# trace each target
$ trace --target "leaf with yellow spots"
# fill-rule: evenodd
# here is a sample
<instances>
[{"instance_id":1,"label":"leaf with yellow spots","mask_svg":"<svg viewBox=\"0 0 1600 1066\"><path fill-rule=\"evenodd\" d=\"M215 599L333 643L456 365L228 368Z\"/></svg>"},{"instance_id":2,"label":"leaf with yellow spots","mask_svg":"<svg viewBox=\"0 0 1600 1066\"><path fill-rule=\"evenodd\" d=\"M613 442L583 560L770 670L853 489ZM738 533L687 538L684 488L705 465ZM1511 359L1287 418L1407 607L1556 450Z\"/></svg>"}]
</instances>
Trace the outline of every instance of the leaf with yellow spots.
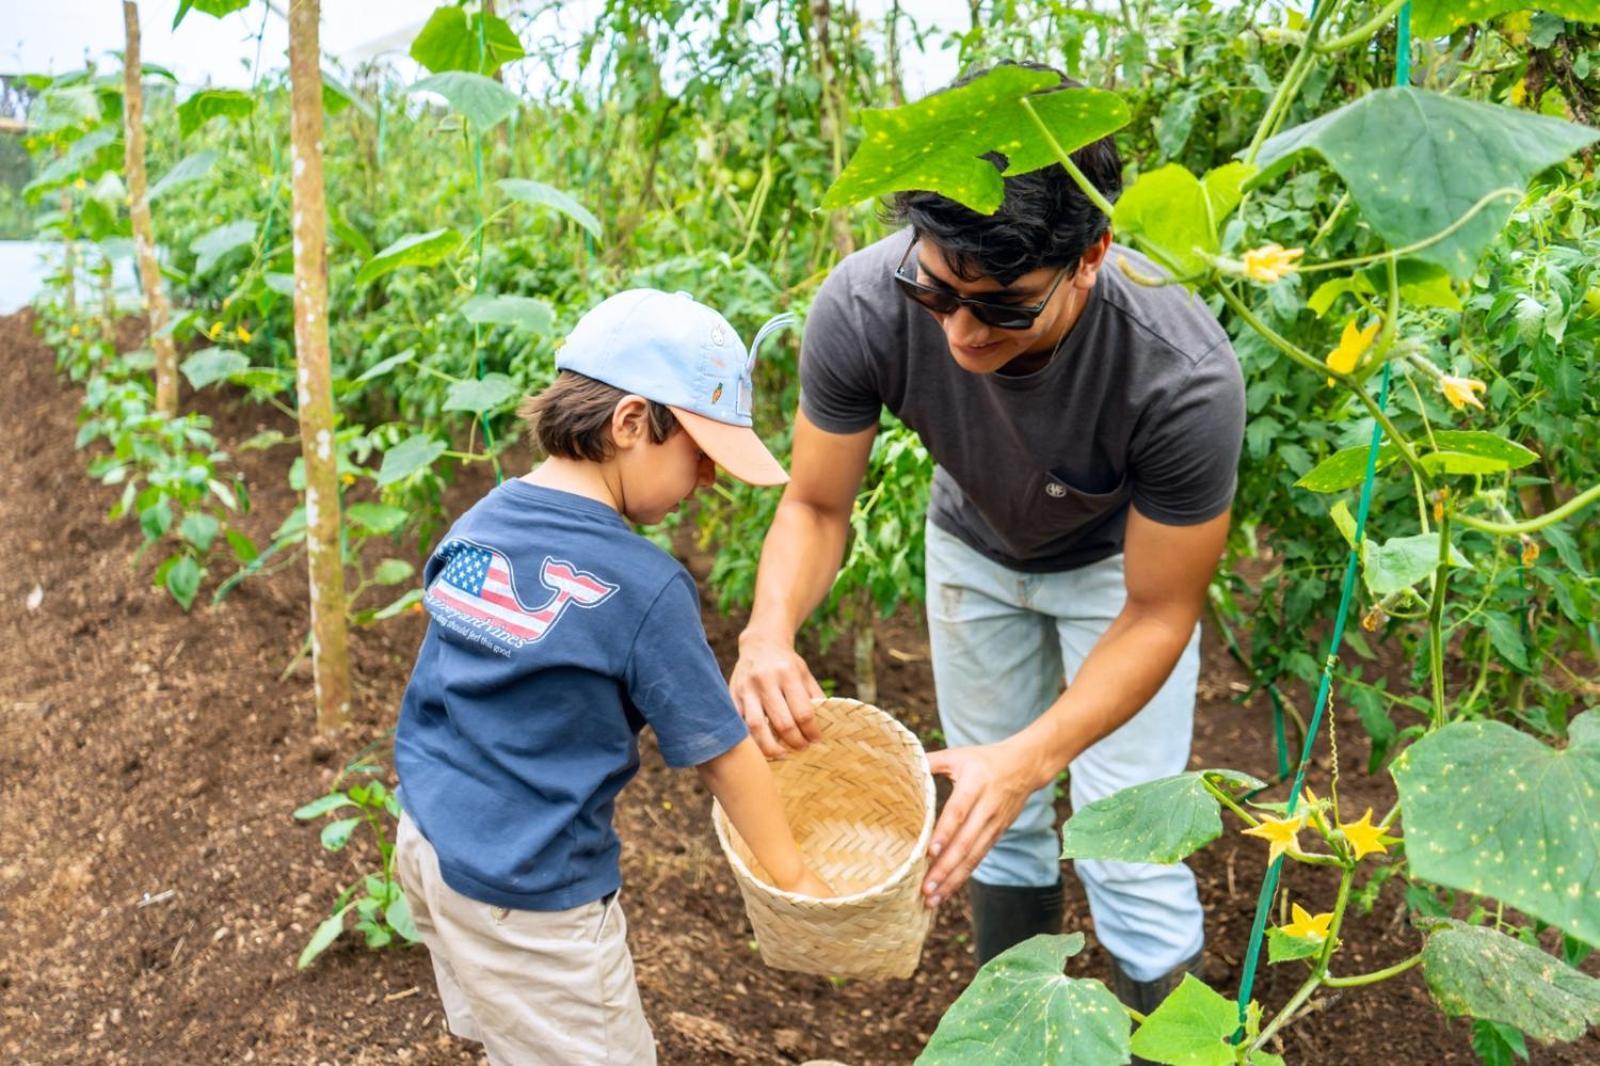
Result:
<instances>
[{"instance_id":1,"label":"leaf with yellow spots","mask_svg":"<svg viewBox=\"0 0 1600 1066\"><path fill-rule=\"evenodd\" d=\"M1002 169L984 156L997 152L1005 158L1007 177L1039 169L1057 161L1053 151L1021 103L1025 96L1063 151L1070 152L1116 131L1131 119L1127 106L1115 93L1089 88L1059 89L1056 75L1017 66L1000 66L966 85L933 94L912 104L892 109L868 109L862 113L863 134L860 145L843 172L825 194L821 206L828 210L901 190L934 191L986 215L994 212L1003 201Z\"/></svg>"},{"instance_id":2,"label":"leaf with yellow spots","mask_svg":"<svg viewBox=\"0 0 1600 1066\"><path fill-rule=\"evenodd\" d=\"M1432 920L1433 929L1422 951L1422 973L1437 1003L1448 1016L1464 1015L1512 1026L1539 1040L1575 1040L1600 1022L1600 981L1581 973L1534 946L1490 928L1473 926L1446 918Z\"/></svg>"},{"instance_id":3,"label":"leaf with yellow spots","mask_svg":"<svg viewBox=\"0 0 1600 1066\"><path fill-rule=\"evenodd\" d=\"M1338 109L1272 137L1261 148L1257 160L1263 171L1251 181L1257 185L1278 176L1308 151L1318 153L1341 178L1364 219L1387 244L1397 248L1422 243L1461 221L1480 200L1501 189L1511 192L1495 197L1446 237L1412 253L1416 258L1438 264L1458 279L1470 276L1482 251L1498 236L1531 177L1599 139L1600 132L1555 118L1405 86L1373 91Z\"/></svg>"},{"instance_id":4,"label":"leaf with yellow spots","mask_svg":"<svg viewBox=\"0 0 1600 1066\"><path fill-rule=\"evenodd\" d=\"M1559 750L1498 721L1455 722L1420 740L1400 755L1391 768L1400 796L1406 831L1406 855L1416 878L1498 899L1587 943L1600 943L1600 712L1591 709L1571 719L1568 745Z\"/></svg>"},{"instance_id":5,"label":"leaf with yellow spots","mask_svg":"<svg viewBox=\"0 0 1600 1066\"><path fill-rule=\"evenodd\" d=\"M1589 22L1600 21L1600 7L1592 0L1414 0L1412 16L1414 33L1420 37L1437 37L1444 36L1463 26L1475 23L1485 23L1499 15L1534 8L1572 21ZM1524 17L1517 23L1507 20L1509 32L1525 32L1530 20Z\"/></svg>"},{"instance_id":6,"label":"leaf with yellow spots","mask_svg":"<svg viewBox=\"0 0 1600 1066\"><path fill-rule=\"evenodd\" d=\"M1280 819L1271 817L1264 818L1258 826L1243 830L1244 834L1267 840L1270 845L1268 863L1276 860L1285 853L1299 853L1298 832L1306 825L1305 815L1301 813L1289 818Z\"/></svg>"},{"instance_id":7,"label":"leaf with yellow spots","mask_svg":"<svg viewBox=\"0 0 1600 1066\"><path fill-rule=\"evenodd\" d=\"M1371 853L1387 853L1387 844L1397 842L1395 838L1386 835L1381 827L1371 825L1372 810L1370 806L1358 822L1340 824L1339 828L1354 851L1355 857L1358 861Z\"/></svg>"},{"instance_id":8,"label":"leaf with yellow spots","mask_svg":"<svg viewBox=\"0 0 1600 1066\"><path fill-rule=\"evenodd\" d=\"M1081 951L1085 943L1082 933L1035 936L992 959L944 1015L922 1054L916 1060L917 1066L965 1066L972 1063L1049 1063L1061 1066L1122 1066L1130 1055L1129 1018L1111 992L1098 980L1069 978L1063 972L1066 960Z\"/></svg>"}]
</instances>

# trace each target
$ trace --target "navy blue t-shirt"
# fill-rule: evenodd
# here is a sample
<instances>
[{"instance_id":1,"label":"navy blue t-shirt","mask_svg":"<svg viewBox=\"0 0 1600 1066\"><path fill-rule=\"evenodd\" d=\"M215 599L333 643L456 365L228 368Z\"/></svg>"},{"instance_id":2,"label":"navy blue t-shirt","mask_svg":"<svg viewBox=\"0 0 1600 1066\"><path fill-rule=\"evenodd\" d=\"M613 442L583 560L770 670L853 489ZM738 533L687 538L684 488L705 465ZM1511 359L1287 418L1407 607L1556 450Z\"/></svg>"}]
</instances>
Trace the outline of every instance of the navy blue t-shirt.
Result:
<instances>
[{"instance_id":1,"label":"navy blue t-shirt","mask_svg":"<svg viewBox=\"0 0 1600 1066\"><path fill-rule=\"evenodd\" d=\"M629 529L618 513L597 501L513 479L500 485L458 520L425 565L425 605L432 618L403 701L394 748L403 804L438 854L443 880L458 893L493 905L533 910L564 910L603 897L620 885L619 842L612 825L613 799L639 768L637 733L648 723L668 766L687 768L721 755L749 735L705 637L694 583L678 561Z\"/></svg>"}]
</instances>

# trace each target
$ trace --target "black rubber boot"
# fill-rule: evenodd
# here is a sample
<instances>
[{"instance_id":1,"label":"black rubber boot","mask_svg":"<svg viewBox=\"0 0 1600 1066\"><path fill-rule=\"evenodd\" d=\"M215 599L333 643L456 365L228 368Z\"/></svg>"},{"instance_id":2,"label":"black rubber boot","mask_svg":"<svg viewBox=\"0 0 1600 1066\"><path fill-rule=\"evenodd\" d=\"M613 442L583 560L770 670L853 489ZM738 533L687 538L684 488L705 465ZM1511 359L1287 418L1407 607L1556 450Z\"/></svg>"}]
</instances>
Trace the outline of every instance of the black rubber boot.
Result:
<instances>
[{"instance_id":1,"label":"black rubber boot","mask_svg":"<svg viewBox=\"0 0 1600 1066\"><path fill-rule=\"evenodd\" d=\"M1127 974L1118 960L1112 958L1110 986L1113 992L1123 1004L1146 1016L1153 1012L1167 996L1178 987L1187 973L1203 979L1204 946L1200 951L1165 974L1149 981L1136 981ZM1154 1066L1151 1062L1134 1055L1131 1066Z\"/></svg>"},{"instance_id":2,"label":"black rubber boot","mask_svg":"<svg viewBox=\"0 0 1600 1066\"><path fill-rule=\"evenodd\" d=\"M972 909L975 949L979 966L983 965L1007 949L1038 934L1056 934L1061 932L1064 904L1061 883L1044 887L987 885L974 879L968 881L968 894Z\"/></svg>"}]
</instances>

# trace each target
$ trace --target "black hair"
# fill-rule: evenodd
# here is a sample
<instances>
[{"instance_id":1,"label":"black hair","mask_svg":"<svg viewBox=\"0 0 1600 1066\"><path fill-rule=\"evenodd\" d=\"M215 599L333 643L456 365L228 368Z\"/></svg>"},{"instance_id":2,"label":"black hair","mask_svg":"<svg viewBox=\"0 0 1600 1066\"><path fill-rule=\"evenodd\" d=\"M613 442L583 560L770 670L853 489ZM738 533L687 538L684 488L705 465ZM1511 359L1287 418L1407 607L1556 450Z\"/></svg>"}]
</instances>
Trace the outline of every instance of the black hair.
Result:
<instances>
[{"instance_id":1,"label":"black hair","mask_svg":"<svg viewBox=\"0 0 1600 1066\"><path fill-rule=\"evenodd\" d=\"M1109 229L1110 221L1087 197L1059 163L1004 179L1003 203L994 215L984 215L931 191L900 191L891 198L885 218L892 223L909 224L917 237L931 240L945 252L947 265L964 281L989 276L1007 286L1020 276L1043 267L1076 267L1083 253ZM1122 188L1122 163L1113 139L1110 135L1071 152L1072 161L1108 201L1115 201ZM1003 63L1057 75L1062 88L1082 88L1082 84L1041 63L1008 61ZM987 67L968 71L946 88L951 89L967 84L994 69ZM997 151L984 156L1003 171L1009 162Z\"/></svg>"}]
</instances>

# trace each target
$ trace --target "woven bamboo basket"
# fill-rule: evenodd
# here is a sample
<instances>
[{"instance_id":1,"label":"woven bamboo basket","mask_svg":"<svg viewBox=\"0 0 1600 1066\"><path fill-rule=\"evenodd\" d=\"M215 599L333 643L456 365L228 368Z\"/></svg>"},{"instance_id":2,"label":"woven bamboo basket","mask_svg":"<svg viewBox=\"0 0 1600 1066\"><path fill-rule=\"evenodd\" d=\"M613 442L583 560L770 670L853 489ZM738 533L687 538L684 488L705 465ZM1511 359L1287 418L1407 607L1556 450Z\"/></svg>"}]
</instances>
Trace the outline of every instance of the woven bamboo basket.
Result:
<instances>
[{"instance_id":1,"label":"woven bamboo basket","mask_svg":"<svg viewBox=\"0 0 1600 1066\"><path fill-rule=\"evenodd\" d=\"M934 823L935 792L925 753L916 736L882 710L855 700L838 698L814 701L821 739L771 764L783 809L805 860L837 893L824 900L776 889L717 803L712 806L717 837L732 867L765 964L776 968L816 974L865 978L907 978L915 971L933 915L923 904L920 886L927 869L926 851Z\"/></svg>"}]
</instances>

